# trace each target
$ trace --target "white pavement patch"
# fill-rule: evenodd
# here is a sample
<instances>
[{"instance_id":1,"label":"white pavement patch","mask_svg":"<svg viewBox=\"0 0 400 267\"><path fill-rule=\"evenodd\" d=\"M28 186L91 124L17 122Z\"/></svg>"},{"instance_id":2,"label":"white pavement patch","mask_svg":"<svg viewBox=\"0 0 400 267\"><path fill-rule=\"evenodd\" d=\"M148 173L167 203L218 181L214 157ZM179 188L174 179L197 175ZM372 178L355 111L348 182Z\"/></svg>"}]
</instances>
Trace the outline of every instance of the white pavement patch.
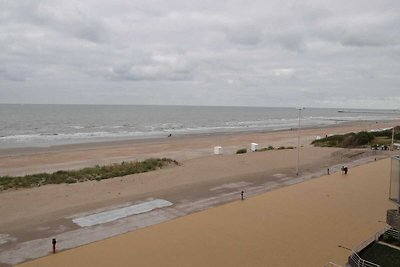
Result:
<instances>
[{"instance_id":1,"label":"white pavement patch","mask_svg":"<svg viewBox=\"0 0 400 267\"><path fill-rule=\"evenodd\" d=\"M214 187L210 189L212 191L226 189L230 189L243 188L247 186L252 185L252 183L242 181L240 182L234 183L230 183L224 184L220 186Z\"/></svg>"},{"instance_id":2,"label":"white pavement patch","mask_svg":"<svg viewBox=\"0 0 400 267\"><path fill-rule=\"evenodd\" d=\"M1 264L11 265L15 265L22 262L51 254L52 253L51 244L51 238L57 238L57 250L61 251L83 245L138 229L167 221L186 215L173 207L168 207L163 209L156 209L152 211L139 214L135 216L126 217L108 224L104 224L87 227L82 227L49 237L26 241L5 249L0 248L0 266L4 266Z\"/></svg>"},{"instance_id":3,"label":"white pavement patch","mask_svg":"<svg viewBox=\"0 0 400 267\"><path fill-rule=\"evenodd\" d=\"M155 209L160 208L167 207L173 205L172 203L166 200L160 199L157 199L150 201L130 206L122 208L112 210L98 213L82 217L77 218L72 220L74 223L82 227L92 226L109 222L113 221L133 215L135 215L151 211Z\"/></svg>"}]
</instances>

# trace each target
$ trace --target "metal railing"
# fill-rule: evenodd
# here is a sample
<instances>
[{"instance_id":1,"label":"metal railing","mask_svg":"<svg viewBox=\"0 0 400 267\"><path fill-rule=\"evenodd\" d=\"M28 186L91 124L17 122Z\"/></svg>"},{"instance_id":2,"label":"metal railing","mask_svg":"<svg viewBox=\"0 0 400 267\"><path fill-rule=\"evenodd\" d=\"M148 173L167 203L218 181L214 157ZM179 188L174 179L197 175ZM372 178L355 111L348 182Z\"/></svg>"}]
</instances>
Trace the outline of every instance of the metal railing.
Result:
<instances>
[{"instance_id":1,"label":"metal railing","mask_svg":"<svg viewBox=\"0 0 400 267\"><path fill-rule=\"evenodd\" d=\"M391 227L387 225L381 230L377 232L372 236L363 242L354 249L355 253L356 251L357 253L361 251L365 248L370 244L373 242L378 240L380 236L390 229L391 229Z\"/></svg>"},{"instance_id":2,"label":"metal railing","mask_svg":"<svg viewBox=\"0 0 400 267\"><path fill-rule=\"evenodd\" d=\"M358 254L358 253L372 243L378 240L381 235L386 234L387 234L395 238L400 239L400 232L394 229L387 225L382 229L356 247L352 252L350 256L350 258L357 267L380 267L380 265L368 261L361 258ZM329 262L324 265L324 267L343 267L339 265L332 262Z\"/></svg>"},{"instance_id":3,"label":"metal railing","mask_svg":"<svg viewBox=\"0 0 400 267\"><path fill-rule=\"evenodd\" d=\"M386 234L398 240L400 240L400 232L392 228L385 231L387 232L383 233Z\"/></svg>"},{"instance_id":4,"label":"metal railing","mask_svg":"<svg viewBox=\"0 0 400 267\"><path fill-rule=\"evenodd\" d=\"M381 267L380 265L370 262L361 258L357 253L358 252L353 251L350 257L350 258L357 267Z\"/></svg>"}]
</instances>

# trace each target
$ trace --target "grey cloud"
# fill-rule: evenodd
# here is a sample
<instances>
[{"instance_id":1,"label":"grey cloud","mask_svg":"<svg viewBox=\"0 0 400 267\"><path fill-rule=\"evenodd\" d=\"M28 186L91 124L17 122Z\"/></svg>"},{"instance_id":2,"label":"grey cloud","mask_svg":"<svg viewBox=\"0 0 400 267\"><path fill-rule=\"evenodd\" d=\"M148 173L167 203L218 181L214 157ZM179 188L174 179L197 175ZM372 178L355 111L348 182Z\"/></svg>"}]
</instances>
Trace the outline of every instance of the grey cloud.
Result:
<instances>
[{"instance_id":1,"label":"grey cloud","mask_svg":"<svg viewBox=\"0 0 400 267\"><path fill-rule=\"evenodd\" d=\"M81 10L77 7L58 6L52 1L21 0L23 1L4 1L0 7L2 11L0 11L0 20L4 23L31 26L35 25L36 27L51 30L63 35L68 35L94 42L101 42L107 39L107 31L101 20L91 17L88 13Z\"/></svg>"},{"instance_id":2,"label":"grey cloud","mask_svg":"<svg viewBox=\"0 0 400 267\"><path fill-rule=\"evenodd\" d=\"M26 76L27 76L26 70L20 69L3 69L5 70L0 69L0 80L2 77L2 79L10 81L14 81L21 82L26 80Z\"/></svg>"},{"instance_id":3,"label":"grey cloud","mask_svg":"<svg viewBox=\"0 0 400 267\"><path fill-rule=\"evenodd\" d=\"M376 98L376 103L383 107L385 102L394 107L399 96L400 48L400 1L310 1L257 1L187 1L173 0L166 2L157 0L141 1L122 0L110 1L89 0L85 1L3 0L0 5L0 99L5 102L66 102L161 104L168 98L168 104L276 105L282 103L289 105L335 106L339 103L362 106L362 98L369 104Z\"/></svg>"},{"instance_id":4,"label":"grey cloud","mask_svg":"<svg viewBox=\"0 0 400 267\"><path fill-rule=\"evenodd\" d=\"M400 18L397 11L389 9L381 13L377 12L369 12L365 14L350 14L347 16L329 17L322 21L316 28L317 36L318 36L329 41L338 42L345 46L390 46L399 44L400 38L400 31L397 26L400 24Z\"/></svg>"},{"instance_id":5,"label":"grey cloud","mask_svg":"<svg viewBox=\"0 0 400 267\"><path fill-rule=\"evenodd\" d=\"M356 11L361 7L353 10L346 10L340 15L335 14L334 9L323 5L313 5L306 1L306 4L299 2L291 4L289 9L283 12L279 11L275 14L266 13L265 15L257 16L250 23L246 20L246 25L237 24L232 27L234 30L228 31L228 38L233 42L252 45L257 44L263 41L270 44L275 43L287 49L301 52L307 47L307 42L318 40L339 43L344 46L387 46L398 45L400 38L400 32L397 25L400 25L400 19L398 14L399 8L396 9L388 8L380 12L374 10L375 6L371 7L365 13Z\"/></svg>"},{"instance_id":6,"label":"grey cloud","mask_svg":"<svg viewBox=\"0 0 400 267\"><path fill-rule=\"evenodd\" d=\"M114 80L188 80L192 78L192 74L193 68L190 64L184 57L185 56L174 54L176 55L153 55L141 62L127 62L110 67L110 78Z\"/></svg>"},{"instance_id":7,"label":"grey cloud","mask_svg":"<svg viewBox=\"0 0 400 267\"><path fill-rule=\"evenodd\" d=\"M245 45L255 45L261 42L262 37L263 33L261 28L256 25L241 25L237 26L234 26L227 30L227 39L235 43Z\"/></svg>"},{"instance_id":8,"label":"grey cloud","mask_svg":"<svg viewBox=\"0 0 400 267\"><path fill-rule=\"evenodd\" d=\"M292 29L290 29L290 30L283 34L279 34L275 37L276 41L277 42L284 47L288 49L297 51L301 51L304 49L306 34L306 32Z\"/></svg>"}]
</instances>

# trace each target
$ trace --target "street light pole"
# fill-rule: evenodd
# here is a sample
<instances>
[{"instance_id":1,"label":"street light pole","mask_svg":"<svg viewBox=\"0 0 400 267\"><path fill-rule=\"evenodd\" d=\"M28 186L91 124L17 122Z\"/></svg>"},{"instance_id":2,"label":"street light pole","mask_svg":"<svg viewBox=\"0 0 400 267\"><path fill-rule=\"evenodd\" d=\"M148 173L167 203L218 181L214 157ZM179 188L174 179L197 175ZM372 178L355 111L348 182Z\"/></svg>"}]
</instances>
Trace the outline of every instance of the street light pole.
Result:
<instances>
[{"instance_id":1,"label":"street light pole","mask_svg":"<svg viewBox=\"0 0 400 267\"><path fill-rule=\"evenodd\" d=\"M296 172L296 176L300 175L299 174L299 170L300 154L300 134L301 118L301 112L304 108L304 107L302 108L298 108L299 113L298 116L298 134L297 151L297 159Z\"/></svg>"},{"instance_id":2,"label":"street light pole","mask_svg":"<svg viewBox=\"0 0 400 267\"><path fill-rule=\"evenodd\" d=\"M395 127L392 128L392 132L391 147L391 151L395 150L394 149L394 132L395 134L394 130L395 132Z\"/></svg>"}]
</instances>

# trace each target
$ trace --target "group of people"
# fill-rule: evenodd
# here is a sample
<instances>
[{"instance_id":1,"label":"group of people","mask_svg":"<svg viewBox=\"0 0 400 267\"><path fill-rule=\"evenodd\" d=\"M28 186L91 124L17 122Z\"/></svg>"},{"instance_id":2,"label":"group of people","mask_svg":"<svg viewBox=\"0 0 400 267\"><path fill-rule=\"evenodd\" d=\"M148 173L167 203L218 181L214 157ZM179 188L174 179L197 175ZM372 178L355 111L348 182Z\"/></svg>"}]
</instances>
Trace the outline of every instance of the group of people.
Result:
<instances>
[{"instance_id":1,"label":"group of people","mask_svg":"<svg viewBox=\"0 0 400 267\"><path fill-rule=\"evenodd\" d=\"M348 167L342 166L341 168L342 174L347 174L348 172ZM330 170L331 169L327 168L327 174L330 175ZM375 160L376 162L376 159Z\"/></svg>"},{"instance_id":2,"label":"group of people","mask_svg":"<svg viewBox=\"0 0 400 267\"><path fill-rule=\"evenodd\" d=\"M348 172L348 167L342 166L341 168L342 174L347 174Z\"/></svg>"}]
</instances>

